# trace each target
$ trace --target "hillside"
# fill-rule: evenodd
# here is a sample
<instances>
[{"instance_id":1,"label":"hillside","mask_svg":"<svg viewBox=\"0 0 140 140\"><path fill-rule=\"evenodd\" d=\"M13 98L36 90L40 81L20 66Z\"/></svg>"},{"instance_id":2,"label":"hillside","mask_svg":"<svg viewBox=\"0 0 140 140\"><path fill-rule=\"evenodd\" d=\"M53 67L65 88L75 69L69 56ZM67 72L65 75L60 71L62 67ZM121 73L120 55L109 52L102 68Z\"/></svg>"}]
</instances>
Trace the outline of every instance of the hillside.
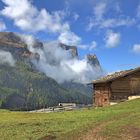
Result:
<instances>
[{"instance_id":1,"label":"hillside","mask_svg":"<svg viewBox=\"0 0 140 140\"><path fill-rule=\"evenodd\" d=\"M82 93L82 94L87 96L91 98L92 98L92 93L93 91L92 86L89 86L79 83L65 82L66 83L62 83L61 86L65 88L70 90L73 89L75 91Z\"/></svg>"},{"instance_id":2,"label":"hillside","mask_svg":"<svg viewBox=\"0 0 140 140\"><path fill-rule=\"evenodd\" d=\"M68 72L66 73L66 77L63 73L63 71L67 70L67 66L63 68L66 64L61 66L60 64L63 59L63 57L54 54L54 49L58 49L58 53L63 52L64 58L68 56L66 56L67 52L70 59L78 61L78 52L76 46L70 46L60 43L58 47L51 43L49 47L46 46L41 42L37 40L31 40L31 38L20 35L10 32L0 32L0 108L6 108L14 110L30 110L45 107L52 106L56 106L60 102L74 102L80 104L88 104L92 103L92 90L86 85L76 82L72 82L74 81L70 78L67 82L63 81L63 83L59 83L58 79L64 78L64 79L72 75L72 77L76 78L75 72L73 75ZM98 60L95 55L88 55L87 60L88 58L88 63L92 68L97 67L101 68ZM48 48L45 50L46 56L45 60L47 63L42 62L41 54L39 52L45 49L45 47ZM48 67L44 69L44 65L48 65ZM82 72L81 75L78 75L77 79L82 76ZM52 71L55 67L56 69L54 72ZM59 68L61 72L57 73ZM52 45L56 47L52 49ZM26 41L29 39L30 41Z\"/></svg>"},{"instance_id":3,"label":"hillside","mask_svg":"<svg viewBox=\"0 0 140 140\"><path fill-rule=\"evenodd\" d=\"M90 98L84 95L79 92L74 92L73 90L69 90L65 89L62 87L54 80L41 73L32 70L28 64L24 64L22 61L18 61L20 62L17 62L17 66L12 68L4 65L0 67L0 96L1 108L7 108L15 110L22 110L26 109L28 110L45 107L51 106L58 105L59 102L68 102L85 103L85 104L90 102Z\"/></svg>"},{"instance_id":4,"label":"hillside","mask_svg":"<svg viewBox=\"0 0 140 140\"><path fill-rule=\"evenodd\" d=\"M104 140L140 140L140 101L138 98L137 100L129 101L121 103L120 104L108 107L93 109L86 109L74 111L54 113L38 113L16 112L11 112L7 110L0 110L0 121L1 119L0 128L0 138L4 139L17 140L27 140L31 139L36 140L52 140L56 139L60 140L64 139L65 140L93 140L93 138L99 140L99 139Z\"/></svg>"}]
</instances>

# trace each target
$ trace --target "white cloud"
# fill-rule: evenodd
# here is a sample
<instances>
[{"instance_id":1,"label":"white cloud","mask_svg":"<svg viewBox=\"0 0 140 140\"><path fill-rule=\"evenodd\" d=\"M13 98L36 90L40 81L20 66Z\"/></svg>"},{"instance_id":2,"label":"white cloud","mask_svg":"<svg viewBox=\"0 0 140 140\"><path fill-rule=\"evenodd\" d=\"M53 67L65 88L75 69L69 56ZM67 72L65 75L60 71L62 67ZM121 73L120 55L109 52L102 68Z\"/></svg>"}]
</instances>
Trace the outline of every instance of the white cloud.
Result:
<instances>
[{"instance_id":1,"label":"white cloud","mask_svg":"<svg viewBox=\"0 0 140 140\"><path fill-rule=\"evenodd\" d=\"M19 0L21 1L17 0L12 1L10 0L2 0L2 2L6 5L2 11L2 14L7 16L16 20L17 19L24 18L22 17L34 16L35 13L37 13L37 9L32 6L31 3L26 0Z\"/></svg>"},{"instance_id":2,"label":"white cloud","mask_svg":"<svg viewBox=\"0 0 140 140\"><path fill-rule=\"evenodd\" d=\"M94 26L96 26L99 21L102 20L104 14L106 10L106 6L107 6L105 2L99 2L101 3L97 3L95 7L93 9L93 13L94 15L93 16L89 18L89 22L87 27L87 31L91 30Z\"/></svg>"},{"instance_id":3,"label":"white cloud","mask_svg":"<svg viewBox=\"0 0 140 140\"><path fill-rule=\"evenodd\" d=\"M14 66L15 65L15 61L11 53L7 51L0 50L0 64L9 64L10 66Z\"/></svg>"},{"instance_id":4,"label":"white cloud","mask_svg":"<svg viewBox=\"0 0 140 140\"><path fill-rule=\"evenodd\" d=\"M140 54L140 44L134 44L132 48L132 51L137 54Z\"/></svg>"},{"instance_id":5,"label":"white cloud","mask_svg":"<svg viewBox=\"0 0 140 140\"><path fill-rule=\"evenodd\" d=\"M135 24L136 22L135 18L126 17L124 18L117 18L119 19L114 18L110 18L106 19L102 18L103 19L97 20L98 19L91 17L93 18L90 18L87 28L87 31L89 31L94 27L101 29L104 28L113 28L123 26L130 26Z\"/></svg>"},{"instance_id":6,"label":"white cloud","mask_svg":"<svg viewBox=\"0 0 140 140\"><path fill-rule=\"evenodd\" d=\"M25 31L32 32L36 32L40 31L47 32L54 34L58 36L58 40L62 42L62 43L66 43L68 45L76 45L80 42L81 38L73 32L71 31L69 23L63 21L64 19L65 14L64 11L57 11L49 13L46 9L43 9L39 10L34 6L32 5L31 1L27 0L14 0L14 2L10 0L2 0L5 5L6 5L2 11L1 12L2 15L7 17L13 20L15 25L21 29ZM78 19L78 14L75 14L75 19Z\"/></svg>"},{"instance_id":7,"label":"white cloud","mask_svg":"<svg viewBox=\"0 0 140 140\"><path fill-rule=\"evenodd\" d=\"M0 21L0 31L2 31L6 29L6 26L4 22Z\"/></svg>"},{"instance_id":8,"label":"white cloud","mask_svg":"<svg viewBox=\"0 0 140 140\"><path fill-rule=\"evenodd\" d=\"M23 30L28 31L40 31L45 30L51 32L61 32L61 31L66 29L70 27L69 26L67 23L62 23L63 16L63 12L58 11L50 14L46 9L42 9L39 11L36 7L32 5L30 1L26 0L14 0L14 2L10 0L2 0L5 5L6 5L2 11L1 10L2 15L3 15L14 20L14 24Z\"/></svg>"},{"instance_id":9,"label":"white cloud","mask_svg":"<svg viewBox=\"0 0 140 140\"><path fill-rule=\"evenodd\" d=\"M9 18L13 20L15 25L21 29L22 30L29 32L37 32L39 31L48 32L56 35L58 41L59 41L65 44L70 45L79 46L79 48L83 49L87 49L91 50L95 48L96 47L96 43L94 42L90 44L86 45L82 44L82 40L78 35L71 31L70 26L70 25L68 22L64 21L64 17L66 16L64 11L55 11L50 13L45 9L38 10L34 5L32 5L31 1L27 0L14 0L14 2L10 0L2 0L2 1L5 5L4 9L1 10L1 14L4 16ZM105 8L106 5L101 3L97 5L95 9L95 14L99 17L101 17ZM74 13L73 17L76 21L79 17L80 16L76 13Z\"/></svg>"},{"instance_id":10,"label":"white cloud","mask_svg":"<svg viewBox=\"0 0 140 140\"><path fill-rule=\"evenodd\" d=\"M95 49L97 46L97 45L96 41L92 41L92 42L88 44L84 44L82 43L82 39L78 36L72 32L70 31L64 31L66 32L62 32L58 38L58 40L59 42L73 46L77 46L79 49L83 50L87 50L91 51Z\"/></svg>"},{"instance_id":11,"label":"white cloud","mask_svg":"<svg viewBox=\"0 0 140 140\"><path fill-rule=\"evenodd\" d=\"M113 19L113 18L102 20L103 21L99 23L100 28L110 28L122 26L130 26L134 24L135 23L135 19L134 18L130 18L128 17L124 19Z\"/></svg>"},{"instance_id":12,"label":"white cloud","mask_svg":"<svg viewBox=\"0 0 140 140\"><path fill-rule=\"evenodd\" d=\"M34 52L35 50L35 48L33 46L35 42L33 41L35 41L33 36L31 35L26 35L22 34L21 36L21 34L17 34L21 39L24 43L25 41L28 47L29 51Z\"/></svg>"},{"instance_id":13,"label":"white cloud","mask_svg":"<svg viewBox=\"0 0 140 140\"><path fill-rule=\"evenodd\" d=\"M59 41L65 44L72 45L79 45L80 41L81 43L81 38L74 33L70 31L66 31L62 32L58 38Z\"/></svg>"},{"instance_id":14,"label":"white cloud","mask_svg":"<svg viewBox=\"0 0 140 140\"><path fill-rule=\"evenodd\" d=\"M43 49L37 49L39 48L30 49L32 48L32 44L33 41L31 37L30 36L28 40L27 37L28 39L28 35L26 38L24 38L28 45L31 45L31 46L28 46L31 52L32 51L34 52L32 53L37 53L40 55L40 59L37 61L34 59L32 59L32 61L35 65L37 69L56 80L57 82L62 83L67 81L71 81L81 83L86 83L90 81L95 78L99 77L102 73L100 66L95 66L90 64L86 58L80 60L76 58L71 57L71 51L69 50L64 50L60 47L58 42L53 42L45 43ZM59 75L58 73L59 71Z\"/></svg>"},{"instance_id":15,"label":"white cloud","mask_svg":"<svg viewBox=\"0 0 140 140\"><path fill-rule=\"evenodd\" d=\"M122 26L130 26L135 24L136 23L136 19L134 18L132 18L128 16L123 15L120 7L119 3L114 3L115 4L114 5L110 7L110 6L108 5L113 4L112 1L110 4L109 2L111 1L104 1L99 3L94 7L93 11L93 15L90 17L89 18L88 23L86 29L88 31L92 30L95 26L96 29L108 28L106 29L110 28L114 28ZM118 16L116 17L108 17L110 11L114 12L116 14L113 14ZM139 9L138 11L140 11Z\"/></svg>"},{"instance_id":16,"label":"white cloud","mask_svg":"<svg viewBox=\"0 0 140 140\"><path fill-rule=\"evenodd\" d=\"M31 36L21 35L23 36L20 36L22 40L26 42L27 44L28 49L34 54L38 53L40 55L40 59L36 61L36 58L35 60L33 56L31 60L36 67L36 68L47 75L47 76L51 77L57 81L57 82L62 83L66 81L71 81L81 83L86 83L98 77L103 74L101 69L100 66L95 65L91 65L88 61L86 57L83 59L79 59L75 57L72 57L71 51L69 50L65 50L61 48L59 43L56 41L45 43L44 44L44 48L42 49L33 47L34 42L34 38ZM58 73L59 71L59 75Z\"/></svg>"},{"instance_id":17,"label":"white cloud","mask_svg":"<svg viewBox=\"0 0 140 140\"><path fill-rule=\"evenodd\" d=\"M108 31L107 31L105 39L106 45L106 47L111 48L116 47L120 42L120 33L116 33L111 30L110 30Z\"/></svg>"}]
</instances>

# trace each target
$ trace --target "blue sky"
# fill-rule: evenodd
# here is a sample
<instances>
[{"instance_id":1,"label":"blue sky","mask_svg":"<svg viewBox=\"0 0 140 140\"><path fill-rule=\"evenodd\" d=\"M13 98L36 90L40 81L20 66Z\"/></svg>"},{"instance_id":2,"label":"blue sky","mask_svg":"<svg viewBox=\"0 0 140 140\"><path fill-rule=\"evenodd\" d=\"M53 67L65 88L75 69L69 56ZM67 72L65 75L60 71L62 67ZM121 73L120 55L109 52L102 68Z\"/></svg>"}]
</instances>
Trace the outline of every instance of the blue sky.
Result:
<instances>
[{"instance_id":1,"label":"blue sky","mask_svg":"<svg viewBox=\"0 0 140 140\"><path fill-rule=\"evenodd\" d=\"M0 0L0 31L11 31L19 33L30 34L34 35L35 37L45 41L57 40L69 45L74 45L78 47L78 51L80 55L80 58L84 57L87 53L96 54L102 66L107 72L111 72L135 67L140 66L140 4L140 0L81 0L31 0L13 0L15 1L7 0Z\"/></svg>"}]
</instances>

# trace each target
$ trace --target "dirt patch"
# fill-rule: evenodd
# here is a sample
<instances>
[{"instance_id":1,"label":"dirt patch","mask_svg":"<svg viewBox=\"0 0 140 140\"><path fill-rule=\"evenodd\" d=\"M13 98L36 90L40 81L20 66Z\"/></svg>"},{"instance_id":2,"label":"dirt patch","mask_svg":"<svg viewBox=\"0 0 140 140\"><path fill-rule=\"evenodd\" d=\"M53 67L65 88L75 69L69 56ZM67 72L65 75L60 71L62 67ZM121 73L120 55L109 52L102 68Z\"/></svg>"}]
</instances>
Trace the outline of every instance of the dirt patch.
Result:
<instances>
[{"instance_id":1,"label":"dirt patch","mask_svg":"<svg viewBox=\"0 0 140 140\"><path fill-rule=\"evenodd\" d=\"M56 138L56 136L48 135L46 136L45 136L39 139L40 140L55 140Z\"/></svg>"},{"instance_id":2,"label":"dirt patch","mask_svg":"<svg viewBox=\"0 0 140 140\"><path fill-rule=\"evenodd\" d=\"M112 140L112 138L112 136L105 136L101 135L101 133L107 125L112 124L110 123L114 122L114 120L120 119L128 116L128 114L121 114L123 115L113 117L111 120L103 121L105 122L100 122L100 123L95 125L93 129L91 126L87 132L83 132L78 138L74 138L71 140L107 140L111 139ZM129 138L125 136L128 135L126 134L130 132L122 133L123 134L119 136L115 135L115 138L113 138L115 140L119 140L117 139L122 140L140 140L139 134L140 136L140 132L138 129L137 132L134 132L133 135L131 133L131 139L127 139ZM131 131L132 128L127 129L130 131ZM125 127L124 131L126 129ZM130 138L130 136L128 137ZM126 135L123 135L124 134Z\"/></svg>"},{"instance_id":3,"label":"dirt patch","mask_svg":"<svg viewBox=\"0 0 140 140\"><path fill-rule=\"evenodd\" d=\"M82 134L82 136L73 140L108 140L113 138L111 137L107 137L107 136L105 137L101 135L100 134L100 133L104 127L112 122L113 121L109 121L98 125L92 129L87 132L88 133ZM117 136L117 134L114 139L125 140L140 140L140 128L139 128L132 126L126 126L122 128L121 129L120 127L121 131L120 135Z\"/></svg>"},{"instance_id":4,"label":"dirt patch","mask_svg":"<svg viewBox=\"0 0 140 140\"><path fill-rule=\"evenodd\" d=\"M105 122L101 124L96 125L95 127L91 129L86 133L84 134L80 137L75 139L76 140L108 140L108 138L106 137L101 136L100 133L105 126L112 122L113 121L108 121L106 122Z\"/></svg>"},{"instance_id":5,"label":"dirt patch","mask_svg":"<svg viewBox=\"0 0 140 140\"><path fill-rule=\"evenodd\" d=\"M135 127L131 125L126 125L128 126L123 127L121 135L122 139L127 140L140 140L140 128Z\"/></svg>"}]
</instances>

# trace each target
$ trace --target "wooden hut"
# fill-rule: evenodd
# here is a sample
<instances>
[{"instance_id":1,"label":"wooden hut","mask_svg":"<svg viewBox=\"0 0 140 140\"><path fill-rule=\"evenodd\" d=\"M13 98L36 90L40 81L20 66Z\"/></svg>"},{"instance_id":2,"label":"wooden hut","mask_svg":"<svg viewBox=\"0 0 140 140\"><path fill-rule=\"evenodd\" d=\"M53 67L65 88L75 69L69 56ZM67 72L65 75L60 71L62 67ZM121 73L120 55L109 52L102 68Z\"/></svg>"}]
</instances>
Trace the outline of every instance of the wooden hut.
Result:
<instances>
[{"instance_id":1,"label":"wooden hut","mask_svg":"<svg viewBox=\"0 0 140 140\"><path fill-rule=\"evenodd\" d=\"M140 95L140 67L133 69L124 71L116 72L110 75L103 77L92 82L94 91L93 92L93 101L94 105L99 107L103 106L110 105L110 103L115 102L119 102L125 100L127 100L129 96Z\"/></svg>"}]
</instances>

